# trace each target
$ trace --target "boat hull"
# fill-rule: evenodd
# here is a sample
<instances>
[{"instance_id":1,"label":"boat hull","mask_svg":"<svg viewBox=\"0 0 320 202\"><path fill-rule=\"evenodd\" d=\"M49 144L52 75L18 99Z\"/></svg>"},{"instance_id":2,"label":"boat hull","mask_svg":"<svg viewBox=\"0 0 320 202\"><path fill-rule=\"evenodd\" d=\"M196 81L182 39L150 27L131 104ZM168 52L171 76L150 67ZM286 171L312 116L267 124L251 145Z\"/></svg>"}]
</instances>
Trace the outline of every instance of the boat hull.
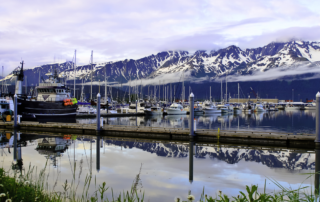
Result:
<instances>
[{"instance_id":1,"label":"boat hull","mask_svg":"<svg viewBox=\"0 0 320 202\"><path fill-rule=\"evenodd\" d=\"M37 121L41 123L52 122L64 122L75 123L76 121L76 110L78 105L74 104L76 105L64 106L63 102L53 102L33 101L19 100L21 99L18 100L18 114L22 116L21 121Z\"/></svg>"},{"instance_id":2,"label":"boat hull","mask_svg":"<svg viewBox=\"0 0 320 202\"><path fill-rule=\"evenodd\" d=\"M306 110L316 110L316 106L307 106L303 108Z\"/></svg>"},{"instance_id":3,"label":"boat hull","mask_svg":"<svg viewBox=\"0 0 320 202\"><path fill-rule=\"evenodd\" d=\"M187 112L183 110L176 110L168 109L166 110L168 115L185 115Z\"/></svg>"},{"instance_id":4,"label":"boat hull","mask_svg":"<svg viewBox=\"0 0 320 202\"><path fill-rule=\"evenodd\" d=\"M144 113L148 116L161 115L164 113L161 111L155 111L145 110Z\"/></svg>"},{"instance_id":5,"label":"boat hull","mask_svg":"<svg viewBox=\"0 0 320 202\"><path fill-rule=\"evenodd\" d=\"M206 114L212 114L217 113L221 113L221 110L215 109L203 109L203 112Z\"/></svg>"}]
</instances>

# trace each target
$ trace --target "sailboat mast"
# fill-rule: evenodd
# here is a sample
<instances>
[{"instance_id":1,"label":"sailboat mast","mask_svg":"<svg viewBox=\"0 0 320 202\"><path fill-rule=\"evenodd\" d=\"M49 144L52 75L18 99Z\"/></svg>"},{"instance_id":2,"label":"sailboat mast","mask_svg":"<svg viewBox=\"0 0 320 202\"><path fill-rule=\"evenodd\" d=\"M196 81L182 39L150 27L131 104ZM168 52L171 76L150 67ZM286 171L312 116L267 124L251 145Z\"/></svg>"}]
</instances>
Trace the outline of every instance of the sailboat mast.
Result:
<instances>
[{"instance_id":1,"label":"sailboat mast","mask_svg":"<svg viewBox=\"0 0 320 202\"><path fill-rule=\"evenodd\" d=\"M211 101L211 85L210 87L210 103Z\"/></svg>"},{"instance_id":2,"label":"sailboat mast","mask_svg":"<svg viewBox=\"0 0 320 202\"><path fill-rule=\"evenodd\" d=\"M159 81L159 94L158 92L159 96L159 102L160 100L160 91L161 87L160 80Z\"/></svg>"},{"instance_id":3,"label":"sailboat mast","mask_svg":"<svg viewBox=\"0 0 320 202\"><path fill-rule=\"evenodd\" d=\"M141 81L141 99L144 100L143 95L143 90L142 79Z\"/></svg>"},{"instance_id":4,"label":"sailboat mast","mask_svg":"<svg viewBox=\"0 0 320 202\"><path fill-rule=\"evenodd\" d=\"M238 84L238 105L239 103L239 82Z\"/></svg>"},{"instance_id":5,"label":"sailboat mast","mask_svg":"<svg viewBox=\"0 0 320 202\"><path fill-rule=\"evenodd\" d=\"M175 102L175 84L174 87L174 98L173 102Z\"/></svg>"},{"instance_id":6,"label":"sailboat mast","mask_svg":"<svg viewBox=\"0 0 320 202\"><path fill-rule=\"evenodd\" d=\"M184 96L185 92L184 85L184 71L183 74L183 80L182 91L183 89L182 96L182 105L184 102Z\"/></svg>"},{"instance_id":7,"label":"sailboat mast","mask_svg":"<svg viewBox=\"0 0 320 202\"><path fill-rule=\"evenodd\" d=\"M131 101L130 94L131 82L131 78L129 81L129 104Z\"/></svg>"},{"instance_id":8,"label":"sailboat mast","mask_svg":"<svg viewBox=\"0 0 320 202\"><path fill-rule=\"evenodd\" d=\"M25 86L26 84L25 89L26 95L28 95L27 90L27 76L25 76L26 80L25 81Z\"/></svg>"},{"instance_id":9,"label":"sailboat mast","mask_svg":"<svg viewBox=\"0 0 320 202\"><path fill-rule=\"evenodd\" d=\"M223 99L223 95L222 82L222 78L221 81L221 104Z\"/></svg>"},{"instance_id":10,"label":"sailboat mast","mask_svg":"<svg viewBox=\"0 0 320 202\"><path fill-rule=\"evenodd\" d=\"M83 90L84 90L83 81L83 77L82 79L82 85L81 98L81 102L85 101L84 100L83 97L84 99L83 93L84 95Z\"/></svg>"},{"instance_id":11,"label":"sailboat mast","mask_svg":"<svg viewBox=\"0 0 320 202\"><path fill-rule=\"evenodd\" d=\"M106 71L106 67L105 69L105 103L107 103L107 84Z\"/></svg>"},{"instance_id":12,"label":"sailboat mast","mask_svg":"<svg viewBox=\"0 0 320 202\"><path fill-rule=\"evenodd\" d=\"M75 88L76 84L75 86L76 80L76 49L75 51L75 57L74 70L74 97L77 97L75 96L76 86Z\"/></svg>"},{"instance_id":13,"label":"sailboat mast","mask_svg":"<svg viewBox=\"0 0 320 202\"><path fill-rule=\"evenodd\" d=\"M227 73L226 75L226 104L228 102L228 98L227 87Z\"/></svg>"},{"instance_id":14,"label":"sailboat mast","mask_svg":"<svg viewBox=\"0 0 320 202\"><path fill-rule=\"evenodd\" d=\"M90 93L91 91L90 96L91 101L92 99L92 80L93 74L92 76L93 72L93 50L91 53L91 89Z\"/></svg>"}]
</instances>

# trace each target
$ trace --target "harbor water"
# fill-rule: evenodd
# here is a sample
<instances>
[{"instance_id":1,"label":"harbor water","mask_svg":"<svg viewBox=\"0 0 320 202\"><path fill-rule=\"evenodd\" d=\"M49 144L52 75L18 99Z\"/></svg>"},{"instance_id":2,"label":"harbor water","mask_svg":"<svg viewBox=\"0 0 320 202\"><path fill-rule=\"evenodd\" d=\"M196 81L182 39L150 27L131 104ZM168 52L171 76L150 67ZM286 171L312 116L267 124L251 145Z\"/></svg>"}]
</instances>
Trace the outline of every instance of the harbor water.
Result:
<instances>
[{"instance_id":1,"label":"harbor water","mask_svg":"<svg viewBox=\"0 0 320 202\"><path fill-rule=\"evenodd\" d=\"M300 187L309 186L305 191L311 193L311 187L314 183L314 176L306 180L309 175L303 174L315 172L315 151L303 150L297 150L285 148L251 147L242 145L200 144L192 142L182 142L130 139L117 139L110 137L84 136L78 136L70 134L52 136L39 134L18 134L18 162L13 161L12 133L5 132L1 137L1 166L7 170L14 169L24 174L28 171L29 165L34 166L39 170L47 165L46 172L50 189L57 191L62 191L62 186L65 181L79 183L78 194L81 195L86 176L93 175L89 191L92 195L104 181L111 188L115 194L129 190L134 182L138 182L137 189L138 193L145 193L145 201L174 201L175 196L185 200L188 193L195 195L198 200L203 190L210 196L216 196L219 191L230 196L237 196L240 191L245 191L245 185L258 185L259 191L263 192L265 180L267 180L266 189L269 193L280 189L268 179L274 179L283 186L295 189ZM198 117L198 124L206 128L211 121L200 121L202 117ZM243 124L247 123L245 118L238 116ZM213 124L219 125L218 119L212 119ZM232 119L232 127L236 127L237 123ZM111 197L110 188L105 195ZM263 121L255 127L262 127ZM299 120L297 115L294 120ZM191 164L194 169L189 169Z\"/></svg>"},{"instance_id":2,"label":"harbor water","mask_svg":"<svg viewBox=\"0 0 320 202\"><path fill-rule=\"evenodd\" d=\"M219 128L223 130L245 130L268 131L301 134L315 134L315 110L307 110L285 111L281 110L279 111L263 112L250 114L240 113L236 114L232 113L228 114L215 114L205 115L207 114L199 115L195 115L196 127L198 129L213 129L217 130ZM188 128L189 115L168 115L164 116L160 115L158 116L149 116L127 117L104 118L105 123L112 125L150 126L157 127ZM88 124L96 123L96 119L77 119L77 123Z\"/></svg>"}]
</instances>

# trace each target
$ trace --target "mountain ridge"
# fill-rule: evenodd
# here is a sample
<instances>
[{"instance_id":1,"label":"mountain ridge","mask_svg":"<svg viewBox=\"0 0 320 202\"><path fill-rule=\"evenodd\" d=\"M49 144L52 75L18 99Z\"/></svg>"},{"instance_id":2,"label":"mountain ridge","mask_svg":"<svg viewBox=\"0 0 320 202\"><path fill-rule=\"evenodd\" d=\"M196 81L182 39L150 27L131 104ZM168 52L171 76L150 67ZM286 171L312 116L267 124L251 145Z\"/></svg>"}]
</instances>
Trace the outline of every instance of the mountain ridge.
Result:
<instances>
[{"instance_id":1,"label":"mountain ridge","mask_svg":"<svg viewBox=\"0 0 320 202\"><path fill-rule=\"evenodd\" d=\"M98 63L76 66L76 79L79 84L83 78L84 82L90 82L92 73L93 81L104 81L106 74L109 82L125 83L132 80L149 79L155 78L169 74L184 72L191 72L191 76L198 78L208 77L212 80L227 75L249 75L256 71L265 72L271 69L286 66L292 66L304 62L310 65L315 62L320 61L320 42L298 41L291 41L287 42L272 42L262 47L246 49L243 50L237 46L233 45L208 53L203 50L199 50L192 54L187 51L165 51L154 54L138 59L128 59L112 62ZM46 64L30 69L25 69L25 74L28 79L28 85L38 85L39 81L39 76L46 78L45 73L57 69L60 75L65 75L67 80L74 80L74 70L72 62L68 61L63 63ZM5 77L5 80L12 80L12 73Z\"/></svg>"}]
</instances>

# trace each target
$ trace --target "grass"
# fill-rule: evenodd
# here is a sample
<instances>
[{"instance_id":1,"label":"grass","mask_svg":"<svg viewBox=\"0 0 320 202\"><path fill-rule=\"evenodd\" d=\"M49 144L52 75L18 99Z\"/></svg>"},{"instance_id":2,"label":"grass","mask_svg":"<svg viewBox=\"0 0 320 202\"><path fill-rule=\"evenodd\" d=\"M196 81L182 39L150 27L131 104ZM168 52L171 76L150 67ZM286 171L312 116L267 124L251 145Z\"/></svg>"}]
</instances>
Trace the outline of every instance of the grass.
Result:
<instances>
[{"instance_id":1,"label":"grass","mask_svg":"<svg viewBox=\"0 0 320 202\"><path fill-rule=\"evenodd\" d=\"M71 182L65 181L63 185L63 191L55 191L57 184L57 179L52 188L49 188L48 179L48 175L46 172L47 163L46 162L45 167L38 172L36 168L30 166L27 172L22 176L20 172L14 171L6 171L2 168L0 168L0 202L12 202L16 201L20 202L37 201L50 201L65 202L63 201L86 202L108 201L117 202L144 202L144 193L138 194L138 186L141 181L140 176L142 165L141 166L139 172L133 182L130 190L124 191L118 195L114 195L112 188L107 187L105 182L97 186L96 182L96 178L91 175L86 175L82 189L79 188L80 177L82 173L82 161L79 165L80 168L78 178L76 178L76 164L74 167L73 178ZM205 193L204 188L198 201L203 202L227 202L231 201L242 202L277 202L288 201L292 202L305 201L317 201L311 187L310 193L306 193L309 187L299 187L298 189L294 189L283 187L280 183L272 179L268 179L272 182L280 189L280 191L271 193L266 193L266 179L264 186L263 193L258 193L258 185L246 186L246 193L240 191L238 196L229 197L221 192L216 196L210 196L203 194ZM184 202L195 201L195 197L191 195L188 195L185 200L177 198L171 201ZM95 189L94 193L89 193L89 186L94 183ZM110 199L105 196L107 191L111 191L111 197ZM311 177L311 173L307 179Z\"/></svg>"},{"instance_id":2,"label":"grass","mask_svg":"<svg viewBox=\"0 0 320 202\"><path fill-rule=\"evenodd\" d=\"M130 191L124 191L118 195L114 195L113 190L110 189L112 195L111 199L105 197L106 193L109 189L104 181L101 185L96 185L96 178L91 175L86 175L83 188L79 191L80 178L82 171L82 160L80 163L80 170L77 179L76 176L76 165L74 165L73 178L71 182L65 181L63 185L62 184L63 191L55 191L56 186L57 188L58 176L52 188L50 190L48 180L50 174L46 174L47 163L46 162L45 167L38 172L36 168L29 165L28 171L23 175L18 171L11 171L13 170L6 171L2 168L0 168L0 202L27 202L44 201L63 202L67 201L82 202L110 201L115 202L144 202L144 193L138 195L137 186L140 180L140 176L141 168L134 181ZM93 193L89 193L89 188L93 182L96 189Z\"/></svg>"}]
</instances>

